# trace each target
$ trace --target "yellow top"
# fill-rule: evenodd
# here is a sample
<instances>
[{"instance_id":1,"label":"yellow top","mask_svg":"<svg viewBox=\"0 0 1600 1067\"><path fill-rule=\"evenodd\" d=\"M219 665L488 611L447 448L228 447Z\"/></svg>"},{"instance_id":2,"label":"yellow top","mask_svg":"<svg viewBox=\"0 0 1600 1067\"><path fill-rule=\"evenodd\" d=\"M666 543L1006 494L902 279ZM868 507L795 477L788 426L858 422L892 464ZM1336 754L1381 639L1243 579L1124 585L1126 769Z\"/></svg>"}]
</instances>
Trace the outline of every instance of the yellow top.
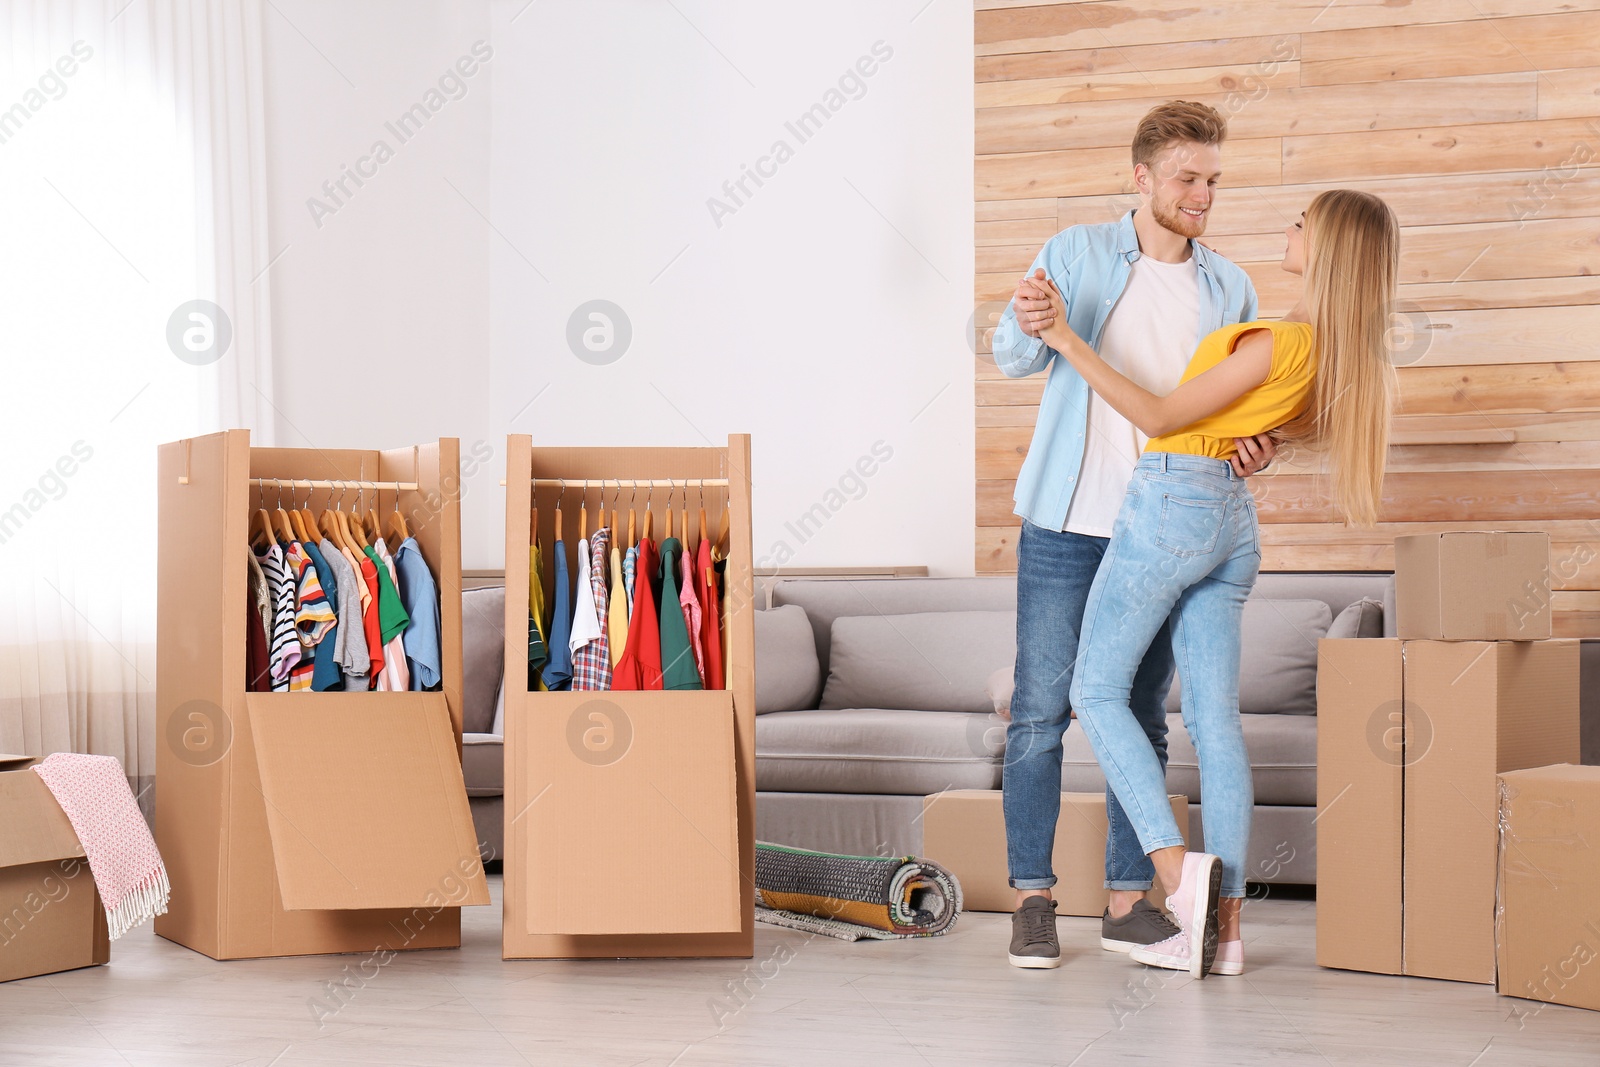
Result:
<instances>
[{"instance_id":1,"label":"yellow top","mask_svg":"<svg viewBox=\"0 0 1600 1067\"><path fill-rule=\"evenodd\" d=\"M1150 439L1144 451L1190 454L1225 459L1235 454L1234 438L1249 437L1275 429L1302 413L1308 404L1315 373L1311 325L1302 322L1260 321L1231 324L1215 331L1202 340L1183 375L1180 385L1217 365L1233 352L1240 336L1249 330L1271 328L1274 340L1271 369L1266 380L1224 408L1173 433Z\"/></svg>"}]
</instances>

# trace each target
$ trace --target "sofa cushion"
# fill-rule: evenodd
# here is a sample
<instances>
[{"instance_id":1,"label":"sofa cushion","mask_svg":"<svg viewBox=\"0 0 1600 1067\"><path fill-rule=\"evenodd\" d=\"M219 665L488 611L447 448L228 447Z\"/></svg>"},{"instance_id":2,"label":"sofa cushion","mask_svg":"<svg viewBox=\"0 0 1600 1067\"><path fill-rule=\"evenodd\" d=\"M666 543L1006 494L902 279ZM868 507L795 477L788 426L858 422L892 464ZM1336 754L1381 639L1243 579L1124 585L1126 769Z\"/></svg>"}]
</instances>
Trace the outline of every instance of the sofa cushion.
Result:
<instances>
[{"instance_id":1,"label":"sofa cushion","mask_svg":"<svg viewBox=\"0 0 1600 1067\"><path fill-rule=\"evenodd\" d=\"M1239 702L1241 712L1249 714L1315 714L1316 707L1317 641L1327 635L1333 616L1329 605L1322 600L1252 598L1245 603L1241 624L1242 651ZM1167 696L1166 709L1170 715L1181 709L1181 665Z\"/></svg>"},{"instance_id":2,"label":"sofa cushion","mask_svg":"<svg viewBox=\"0 0 1600 1067\"><path fill-rule=\"evenodd\" d=\"M949 789L993 789L1000 786L1005 726L994 714L916 711L897 709L810 709L761 715L756 722L756 786L761 791L915 795L926 795Z\"/></svg>"},{"instance_id":3,"label":"sofa cushion","mask_svg":"<svg viewBox=\"0 0 1600 1067\"><path fill-rule=\"evenodd\" d=\"M1015 611L1016 601L1016 579L1012 575L944 578L804 579L780 579L769 590L772 605L797 604L805 609L813 629L820 667L825 678L830 668L831 630L834 620L842 616L893 615L940 611Z\"/></svg>"},{"instance_id":4,"label":"sofa cushion","mask_svg":"<svg viewBox=\"0 0 1600 1067\"><path fill-rule=\"evenodd\" d=\"M952 611L901 615L844 616L833 621L828 678L818 707L825 709L860 708L896 708L921 711L992 712L993 702L985 691L989 675L1015 658L1015 612Z\"/></svg>"},{"instance_id":5,"label":"sofa cushion","mask_svg":"<svg viewBox=\"0 0 1600 1067\"><path fill-rule=\"evenodd\" d=\"M1384 616L1382 601L1374 598L1363 598L1350 604L1335 617L1325 636L1331 639L1382 638L1383 634Z\"/></svg>"},{"instance_id":6,"label":"sofa cushion","mask_svg":"<svg viewBox=\"0 0 1600 1067\"><path fill-rule=\"evenodd\" d=\"M487 733L491 731L495 712L496 695L505 669L504 624L505 590L503 586L468 590L461 594L463 630L463 731L467 733Z\"/></svg>"},{"instance_id":7,"label":"sofa cushion","mask_svg":"<svg viewBox=\"0 0 1600 1067\"><path fill-rule=\"evenodd\" d=\"M759 713L815 708L821 687L821 676L811 627L804 609L797 605L786 605L754 613L754 629L756 664L755 711Z\"/></svg>"},{"instance_id":8,"label":"sofa cushion","mask_svg":"<svg viewBox=\"0 0 1600 1067\"><path fill-rule=\"evenodd\" d=\"M464 733L462 739L462 771L468 797L499 796L504 793L504 772L503 739L499 734L477 733Z\"/></svg>"},{"instance_id":9,"label":"sofa cushion","mask_svg":"<svg viewBox=\"0 0 1600 1067\"><path fill-rule=\"evenodd\" d=\"M1242 716L1241 723L1251 763L1256 805L1316 805L1316 744L1317 724L1314 717L1287 715ZM1168 715L1168 791L1187 795L1192 803L1203 801L1197 754L1179 715ZM1074 725L1064 735L1062 787L1064 791L1102 791L1106 781L1083 730Z\"/></svg>"}]
</instances>

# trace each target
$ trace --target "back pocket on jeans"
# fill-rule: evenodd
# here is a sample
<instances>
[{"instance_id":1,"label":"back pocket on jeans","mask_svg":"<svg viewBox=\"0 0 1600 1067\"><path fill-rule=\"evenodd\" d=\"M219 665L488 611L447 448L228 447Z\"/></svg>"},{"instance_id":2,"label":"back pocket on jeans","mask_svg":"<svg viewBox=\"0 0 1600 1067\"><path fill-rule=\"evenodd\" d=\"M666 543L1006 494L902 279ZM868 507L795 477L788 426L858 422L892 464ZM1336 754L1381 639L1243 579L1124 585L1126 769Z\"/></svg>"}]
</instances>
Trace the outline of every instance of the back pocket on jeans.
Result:
<instances>
[{"instance_id":1,"label":"back pocket on jeans","mask_svg":"<svg viewBox=\"0 0 1600 1067\"><path fill-rule=\"evenodd\" d=\"M1191 500L1164 494L1162 500L1161 517L1156 541L1158 546L1178 556L1186 557L1210 554L1215 550L1227 506L1224 500Z\"/></svg>"}]
</instances>

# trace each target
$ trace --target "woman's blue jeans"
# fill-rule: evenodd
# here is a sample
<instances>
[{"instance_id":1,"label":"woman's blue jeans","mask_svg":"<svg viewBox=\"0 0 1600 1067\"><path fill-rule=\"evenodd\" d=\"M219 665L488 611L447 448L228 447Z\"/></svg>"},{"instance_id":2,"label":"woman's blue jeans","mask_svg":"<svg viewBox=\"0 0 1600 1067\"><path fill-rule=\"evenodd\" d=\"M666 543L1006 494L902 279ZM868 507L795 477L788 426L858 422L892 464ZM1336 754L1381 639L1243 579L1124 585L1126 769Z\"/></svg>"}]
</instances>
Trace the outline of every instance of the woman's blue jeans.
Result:
<instances>
[{"instance_id":1,"label":"woman's blue jeans","mask_svg":"<svg viewBox=\"0 0 1600 1067\"><path fill-rule=\"evenodd\" d=\"M1184 454L1146 453L1138 463L1085 609L1071 699L1086 734L1146 853L1185 842L1171 814L1161 761L1129 707L1134 680L1147 650L1170 617L1171 645L1182 687L1183 720L1199 756L1206 849L1223 860L1222 896L1243 897L1253 798L1251 770L1239 718L1238 699L1242 609L1259 571L1261 557L1255 505L1249 488L1226 461Z\"/></svg>"},{"instance_id":2,"label":"woman's blue jeans","mask_svg":"<svg viewBox=\"0 0 1600 1067\"><path fill-rule=\"evenodd\" d=\"M1062 790L1063 736L1070 723L1069 693L1086 601L1111 539L1046 529L1024 521L1018 545L1017 610L1017 657L1002 783L1010 884L1017 889L1044 889L1056 884L1052 855ZM1132 693L1133 711L1163 766L1165 761L1167 720L1164 706L1173 671L1169 645L1164 639L1154 643L1138 670ZM1105 887L1116 890L1147 890L1153 882L1153 867L1119 802L1107 788L1108 833L1105 856Z\"/></svg>"}]
</instances>

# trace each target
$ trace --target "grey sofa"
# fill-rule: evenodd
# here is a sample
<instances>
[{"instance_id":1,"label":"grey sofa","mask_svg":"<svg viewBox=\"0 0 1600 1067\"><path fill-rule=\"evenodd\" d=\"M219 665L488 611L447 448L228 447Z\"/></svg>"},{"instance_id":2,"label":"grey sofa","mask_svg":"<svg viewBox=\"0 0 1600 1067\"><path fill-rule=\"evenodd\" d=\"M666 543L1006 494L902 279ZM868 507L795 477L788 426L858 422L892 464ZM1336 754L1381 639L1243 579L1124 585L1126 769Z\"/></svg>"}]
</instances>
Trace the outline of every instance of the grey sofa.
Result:
<instances>
[{"instance_id":1,"label":"grey sofa","mask_svg":"<svg viewBox=\"0 0 1600 1067\"><path fill-rule=\"evenodd\" d=\"M757 615L757 838L847 853L919 853L923 796L947 789L999 789L1003 773L1004 728L985 686L1015 660L1015 580L1012 576L978 578L780 581L771 589L771 608ZM1241 691L1244 729L1252 760L1256 807L1249 862L1253 881L1311 883L1315 882L1315 669L1317 641L1339 622L1334 636L1382 637L1393 594L1392 578L1383 574L1263 574L1246 609ZM1179 713L1178 683L1169 699L1169 789L1190 797L1191 842L1203 843L1198 765ZM1106 784L1081 729L1069 728L1064 742L1063 790L1100 792Z\"/></svg>"}]
</instances>

